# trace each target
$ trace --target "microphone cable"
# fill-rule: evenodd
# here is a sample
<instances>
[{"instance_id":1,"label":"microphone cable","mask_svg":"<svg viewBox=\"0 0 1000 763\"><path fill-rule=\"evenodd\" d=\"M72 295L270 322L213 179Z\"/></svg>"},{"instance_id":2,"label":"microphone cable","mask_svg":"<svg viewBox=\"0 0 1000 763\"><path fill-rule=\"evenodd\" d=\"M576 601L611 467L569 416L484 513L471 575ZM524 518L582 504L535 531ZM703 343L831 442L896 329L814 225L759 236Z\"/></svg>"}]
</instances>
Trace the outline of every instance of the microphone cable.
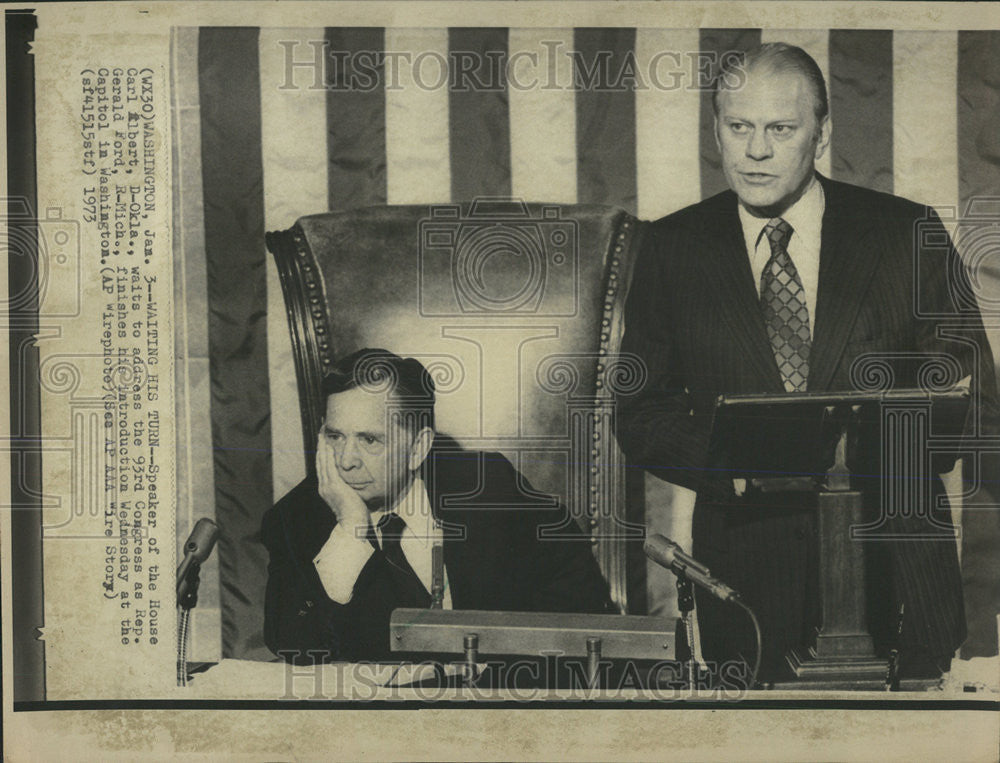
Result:
<instances>
[{"instance_id":1,"label":"microphone cable","mask_svg":"<svg viewBox=\"0 0 1000 763\"><path fill-rule=\"evenodd\" d=\"M762 656L762 635L758 619L752 609L738 596L730 600L744 610L748 615L754 627L756 644L755 657L751 680L747 688L752 689L756 684Z\"/></svg>"}]
</instances>

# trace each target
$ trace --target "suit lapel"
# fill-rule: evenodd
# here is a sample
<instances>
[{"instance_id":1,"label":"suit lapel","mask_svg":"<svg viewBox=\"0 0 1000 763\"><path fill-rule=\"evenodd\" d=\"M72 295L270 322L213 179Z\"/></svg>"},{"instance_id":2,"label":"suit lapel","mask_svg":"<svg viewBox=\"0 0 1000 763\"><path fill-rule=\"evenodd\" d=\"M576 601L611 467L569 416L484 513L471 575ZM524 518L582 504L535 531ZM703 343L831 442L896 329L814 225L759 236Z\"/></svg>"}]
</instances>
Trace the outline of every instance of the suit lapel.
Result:
<instances>
[{"instance_id":1,"label":"suit lapel","mask_svg":"<svg viewBox=\"0 0 1000 763\"><path fill-rule=\"evenodd\" d=\"M872 275L881 255L875 235L876 223L861 210L851 204L846 187L820 176L825 196L825 209L823 217L819 275L808 387L809 391L824 391L828 388L871 282Z\"/></svg>"},{"instance_id":2,"label":"suit lapel","mask_svg":"<svg viewBox=\"0 0 1000 763\"><path fill-rule=\"evenodd\" d=\"M776 392L784 389L766 330L738 213L735 193L727 192L719 196L701 231L701 240L706 244L699 260L709 280L718 285L719 313L731 335L764 385L755 385Z\"/></svg>"}]
</instances>

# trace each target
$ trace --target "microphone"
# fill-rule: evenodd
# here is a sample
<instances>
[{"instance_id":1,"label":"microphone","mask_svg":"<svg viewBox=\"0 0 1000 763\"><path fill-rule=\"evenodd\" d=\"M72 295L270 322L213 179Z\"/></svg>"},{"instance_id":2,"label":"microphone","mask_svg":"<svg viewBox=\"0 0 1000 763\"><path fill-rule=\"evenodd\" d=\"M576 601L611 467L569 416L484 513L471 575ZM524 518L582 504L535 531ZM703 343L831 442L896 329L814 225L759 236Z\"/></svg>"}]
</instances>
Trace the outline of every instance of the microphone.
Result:
<instances>
[{"instance_id":1,"label":"microphone","mask_svg":"<svg viewBox=\"0 0 1000 763\"><path fill-rule=\"evenodd\" d=\"M196 596L199 566L206 561L212 550L220 533L218 526L211 519L203 518L196 523L184 545L184 557L177 569L177 596L178 602L182 602L188 596ZM190 606L195 606L193 601Z\"/></svg>"},{"instance_id":2,"label":"microphone","mask_svg":"<svg viewBox=\"0 0 1000 763\"><path fill-rule=\"evenodd\" d=\"M708 568L683 551L681 546L664 535L654 534L647 536L643 551L649 559L679 576L685 577L719 599L725 601L733 601L740 598L740 594L716 578L712 577Z\"/></svg>"},{"instance_id":3,"label":"microphone","mask_svg":"<svg viewBox=\"0 0 1000 763\"><path fill-rule=\"evenodd\" d=\"M432 546L432 578L431 593L432 599L430 609L441 609L443 606L444 584L443 545L437 539Z\"/></svg>"}]
</instances>

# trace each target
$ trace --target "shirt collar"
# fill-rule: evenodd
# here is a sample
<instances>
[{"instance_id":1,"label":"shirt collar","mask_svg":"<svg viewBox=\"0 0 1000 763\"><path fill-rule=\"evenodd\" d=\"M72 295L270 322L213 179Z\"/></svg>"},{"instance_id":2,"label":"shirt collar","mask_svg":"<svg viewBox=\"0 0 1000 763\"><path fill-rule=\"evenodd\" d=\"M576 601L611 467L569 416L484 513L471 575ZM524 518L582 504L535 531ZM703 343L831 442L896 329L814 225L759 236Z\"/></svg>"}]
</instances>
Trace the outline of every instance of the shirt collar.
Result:
<instances>
[{"instance_id":1,"label":"shirt collar","mask_svg":"<svg viewBox=\"0 0 1000 763\"><path fill-rule=\"evenodd\" d=\"M431 510L429 498L423 481L420 476L416 476L406 492L391 512L383 510L372 512L371 517L372 526L377 526L379 520L389 513L396 513L403 519L408 532L415 536L417 540L426 546L434 536L436 525Z\"/></svg>"},{"instance_id":2,"label":"shirt collar","mask_svg":"<svg viewBox=\"0 0 1000 763\"><path fill-rule=\"evenodd\" d=\"M811 249L818 251L821 238L822 220L825 209L825 195L821 184L814 175L811 185L801 197L781 216L793 229L793 238L798 237L809 244ZM749 254L753 254L770 219L753 216L740 201L737 206Z\"/></svg>"}]
</instances>

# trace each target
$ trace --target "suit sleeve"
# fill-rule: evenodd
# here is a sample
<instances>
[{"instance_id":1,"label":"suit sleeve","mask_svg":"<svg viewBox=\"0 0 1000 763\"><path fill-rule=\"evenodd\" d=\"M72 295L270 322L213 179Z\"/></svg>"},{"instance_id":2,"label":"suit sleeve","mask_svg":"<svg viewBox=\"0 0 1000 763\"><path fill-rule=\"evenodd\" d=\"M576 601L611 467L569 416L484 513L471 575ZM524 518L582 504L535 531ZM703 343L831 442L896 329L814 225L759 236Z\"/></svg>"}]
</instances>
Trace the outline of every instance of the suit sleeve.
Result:
<instances>
[{"instance_id":1,"label":"suit sleeve","mask_svg":"<svg viewBox=\"0 0 1000 763\"><path fill-rule=\"evenodd\" d=\"M695 490L702 489L711 429L714 396L689 392L684 383L683 366L676 345L668 285L669 235L651 224L644 238L625 306L625 327L621 350L623 355L636 357L645 369L646 383L638 393L618 397L616 436L631 465L644 468L662 479Z\"/></svg>"},{"instance_id":2,"label":"suit sleeve","mask_svg":"<svg viewBox=\"0 0 1000 763\"><path fill-rule=\"evenodd\" d=\"M328 662L341 658L340 639L337 630L336 604L327 597L312 560L299 550L296 535L286 514L290 509L286 498L265 515L261 535L269 554L268 574L265 598L264 637L266 646L279 657L296 664L312 664L314 657L317 662Z\"/></svg>"},{"instance_id":3,"label":"suit sleeve","mask_svg":"<svg viewBox=\"0 0 1000 763\"><path fill-rule=\"evenodd\" d=\"M602 614L615 612L609 593L609 589L593 554L589 537L562 506L537 510L519 510L507 513L507 517L516 517L513 549L521 558L514 561L516 568L522 565L531 570L529 600L524 604L530 611L588 613ZM499 453L486 461L496 470L490 480L512 504L523 502L525 493L534 493L534 487Z\"/></svg>"},{"instance_id":4,"label":"suit sleeve","mask_svg":"<svg viewBox=\"0 0 1000 763\"><path fill-rule=\"evenodd\" d=\"M961 375L971 375L972 402L965 425L969 448L962 454L964 487L977 489L970 501L977 506L962 511L961 566L962 587L955 598L963 601L968 630L963 629L956 640L960 642L968 635L962 647L963 658L996 654L997 636L996 612L1000 609L1000 592L996 584L998 569L996 550L1000 543L1000 513L982 507L1000 505L1000 453L979 451L973 440L1000 436L1000 408L993 355L970 281L970 274L937 216L932 213L921 245L928 241L947 241L946 256L921 254L923 266L930 266L931 278L921 278L921 300L937 314L948 316L938 321L921 321L918 342L922 349L947 353L959 361ZM935 462L936 472L950 469L950 458ZM941 328L947 332L948 338L937 336Z\"/></svg>"},{"instance_id":5,"label":"suit sleeve","mask_svg":"<svg viewBox=\"0 0 1000 763\"><path fill-rule=\"evenodd\" d=\"M920 311L940 316L938 320L922 320L918 322L917 345L922 351L943 353L957 361L962 376L971 376L972 403L965 427L966 436L990 436L1000 433L1000 411L993 356L967 269L937 214L931 212L925 226L918 226L920 262ZM946 242L944 257L937 246L928 253L928 243Z\"/></svg>"},{"instance_id":6,"label":"suit sleeve","mask_svg":"<svg viewBox=\"0 0 1000 763\"><path fill-rule=\"evenodd\" d=\"M608 587L592 552L589 536L583 533L575 521L569 518L570 524L560 531L560 538L536 538L534 542L538 573L537 578L538 584L533 593L532 609L536 611L591 613L599 614L612 613L616 610L610 600Z\"/></svg>"}]
</instances>

